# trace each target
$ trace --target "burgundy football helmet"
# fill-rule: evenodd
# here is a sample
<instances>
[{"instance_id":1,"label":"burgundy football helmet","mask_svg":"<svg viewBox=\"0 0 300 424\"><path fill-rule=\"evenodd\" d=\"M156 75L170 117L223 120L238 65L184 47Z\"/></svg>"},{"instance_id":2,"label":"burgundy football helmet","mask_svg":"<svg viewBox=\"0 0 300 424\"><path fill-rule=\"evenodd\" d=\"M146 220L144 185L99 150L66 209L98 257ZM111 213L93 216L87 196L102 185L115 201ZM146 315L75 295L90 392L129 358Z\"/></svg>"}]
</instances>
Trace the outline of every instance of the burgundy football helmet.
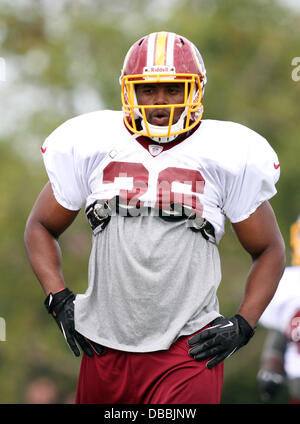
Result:
<instances>
[{"instance_id":1,"label":"burgundy football helmet","mask_svg":"<svg viewBox=\"0 0 300 424\"><path fill-rule=\"evenodd\" d=\"M202 102L206 80L206 70L201 56L195 45L182 36L169 32L156 32L143 37L130 48L125 58L120 78L122 103L125 123L129 130L135 133L149 137L161 143L171 141L180 134L188 131L195 127L201 119L203 112ZM135 90L136 84L157 83L175 83L181 83L185 84L184 97L184 103L163 105L144 105L138 104ZM170 111L169 124L165 126L155 126L147 122L145 110L148 108L166 108ZM177 122L173 123L174 108L185 108ZM136 124L140 120L141 126Z\"/></svg>"}]
</instances>

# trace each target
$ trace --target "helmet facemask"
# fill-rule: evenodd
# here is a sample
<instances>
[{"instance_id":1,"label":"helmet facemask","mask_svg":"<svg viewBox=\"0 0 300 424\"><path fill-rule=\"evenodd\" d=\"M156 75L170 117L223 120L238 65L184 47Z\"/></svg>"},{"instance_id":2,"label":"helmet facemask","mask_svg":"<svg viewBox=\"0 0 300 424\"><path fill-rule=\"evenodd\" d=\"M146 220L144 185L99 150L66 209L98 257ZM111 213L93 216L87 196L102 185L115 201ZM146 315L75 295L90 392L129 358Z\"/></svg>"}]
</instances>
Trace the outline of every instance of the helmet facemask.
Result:
<instances>
[{"instance_id":1,"label":"helmet facemask","mask_svg":"<svg viewBox=\"0 0 300 424\"><path fill-rule=\"evenodd\" d=\"M121 93L125 123L129 130L133 132L150 138L160 143L165 143L174 140L178 135L189 131L197 125L201 119L203 112L203 107L201 101L203 96L200 78L197 74L186 74L160 73L148 75L145 73L138 75L130 75L122 77L122 88ZM147 105L138 104L136 93L136 86L139 84L173 83L175 82L184 84L184 102L179 104ZM169 114L169 123L165 126L160 126L151 124L147 121L146 114L147 109L156 109L166 109ZM174 112L179 108L184 110L177 121L173 123Z\"/></svg>"}]
</instances>

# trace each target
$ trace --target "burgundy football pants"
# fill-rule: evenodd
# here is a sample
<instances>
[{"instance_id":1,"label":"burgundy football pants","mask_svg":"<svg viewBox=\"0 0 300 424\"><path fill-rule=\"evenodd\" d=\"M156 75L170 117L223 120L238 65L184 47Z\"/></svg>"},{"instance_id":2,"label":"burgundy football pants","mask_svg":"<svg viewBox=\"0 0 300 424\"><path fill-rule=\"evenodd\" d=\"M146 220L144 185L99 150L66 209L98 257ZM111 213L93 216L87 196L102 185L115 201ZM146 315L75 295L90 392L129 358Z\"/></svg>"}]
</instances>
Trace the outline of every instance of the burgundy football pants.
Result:
<instances>
[{"instance_id":1,"label":"burgundy football pants","mask_svg":"<svg viewBox=\"0 0 300 424\"><path fill-rule=\"evenodd\" d=\"M197 362L187 353L190 348L186 343L191 336L181 337L167 350L145 353L136 353L120 351L105 347L104 353L100 356L95 355L91 358L83 355L79 376L76 398L76 403L85 404L216 404L220 402L223 380L223 362L209 371L206 367L206 361Z\"/></svg>"}]
</instances>

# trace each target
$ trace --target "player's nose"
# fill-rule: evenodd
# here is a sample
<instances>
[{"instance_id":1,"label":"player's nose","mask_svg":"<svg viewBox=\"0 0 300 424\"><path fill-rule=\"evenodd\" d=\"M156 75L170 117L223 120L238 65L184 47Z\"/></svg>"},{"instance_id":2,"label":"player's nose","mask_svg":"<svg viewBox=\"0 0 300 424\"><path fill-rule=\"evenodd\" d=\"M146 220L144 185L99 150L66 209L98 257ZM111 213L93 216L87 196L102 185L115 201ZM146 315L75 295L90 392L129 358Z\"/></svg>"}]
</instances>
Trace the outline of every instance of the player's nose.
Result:
<instances>
[{"instance_id":1,"label":"player's nose","mask_svg":"<svg viewBox=\"0 0 300 424\"><path fill-rule=\"evenodd\" d=\"M168 104L168 96L166 91L164 87L158 87L155 93L155 97L154 102L155 105L163 105Z\"/></svg>"}]
</instances>

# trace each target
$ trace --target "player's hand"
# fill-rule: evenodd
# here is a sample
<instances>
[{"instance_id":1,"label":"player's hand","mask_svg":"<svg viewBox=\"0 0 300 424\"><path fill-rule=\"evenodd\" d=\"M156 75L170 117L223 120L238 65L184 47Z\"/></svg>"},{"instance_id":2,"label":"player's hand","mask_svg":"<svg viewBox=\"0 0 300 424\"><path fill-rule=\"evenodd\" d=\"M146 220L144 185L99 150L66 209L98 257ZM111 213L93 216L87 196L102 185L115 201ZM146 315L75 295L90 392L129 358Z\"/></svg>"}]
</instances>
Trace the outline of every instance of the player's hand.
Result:
<instances>
[{"instance_id":1,"label":"player's hand","mask_svg":"<svg viewBox=\"0 0 300 424\"><path fill-rule=\"evenodd\" d=\"M272 400L276 396L283 386L285 381L285 376L281 373L269 370L260 369L257 375L257 381L260 394L262 401L268 401Z\"/></svg>"},{"instance_id":2,"label":"player's hand","mask_svg":"<svg viewBox=\"0 0 300 424\"><path fill-rule=\"evenodd\" d=\"M210 327L192 337L188 340L188 344L195 347L189 350L189 353L195 360L200 361L211 358L206 365L209 370L233 354L234 352L247 343L254 334L254 330L242 316L238 314L231 318L218 317L212 322Z\"/></svg>"},{"instance_id":3,"label":"player's hand","mask_svg":"<svg viewBox=\"0 0 300 424\"><path fill-rule=\"evenodd\" d=\"M80 351L77 345L78 344L89 357L93 356L95 351L99 355L103 353L104 347L86 338L75 330L74 319L74 305L75 295L67 288L55 294L50 293L44 302L47 310L53 316L75 356L80 356Z\"/></svg>"}]
</instances>

